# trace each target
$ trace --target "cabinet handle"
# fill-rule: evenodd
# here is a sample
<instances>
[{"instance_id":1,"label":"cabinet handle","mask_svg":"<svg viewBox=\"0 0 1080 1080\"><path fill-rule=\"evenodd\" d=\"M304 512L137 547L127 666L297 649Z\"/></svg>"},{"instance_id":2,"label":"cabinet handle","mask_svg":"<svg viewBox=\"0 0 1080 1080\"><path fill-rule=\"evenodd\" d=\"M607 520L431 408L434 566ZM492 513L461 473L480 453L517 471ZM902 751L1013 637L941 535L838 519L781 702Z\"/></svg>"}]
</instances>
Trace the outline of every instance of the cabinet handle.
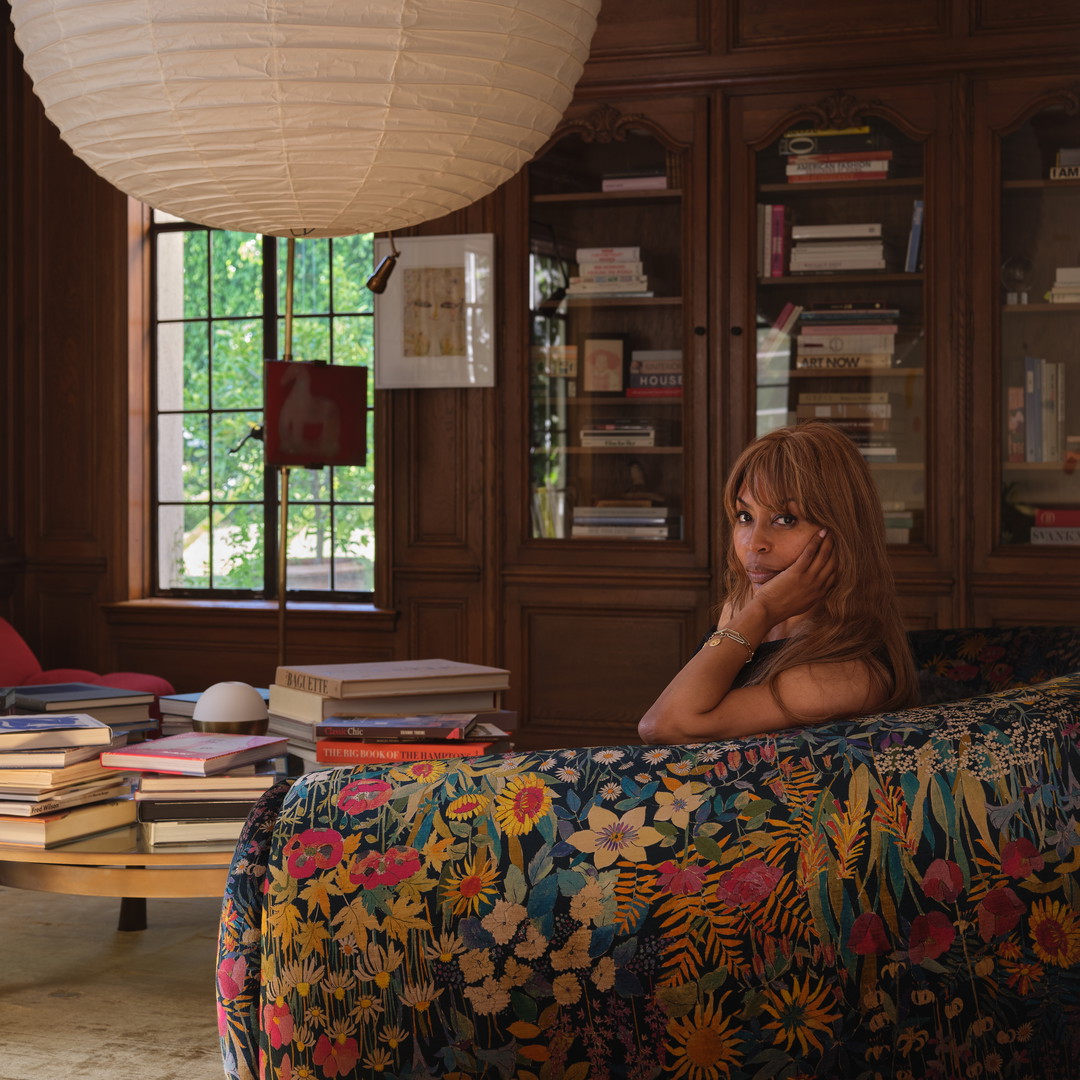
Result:
<instances>
[{"instance_id":1,"label":"cabinet handle","mask_svg":"<svg viewBox=\"0 0 1080 1080\"><path fill-rule=\"evenodd\" d=\"M704 336L706 333L706 328L703 326L694 326L694 334L698 336Z\"/></svg>"},{"instance_id":2,"label":"cabinet handle","mask_svg":"<svg viewBox=\"0 0 1080 1080\"><path fill-rule=\"evenodd\" d=\"M742 335L743 331L741 327L737 326L730 327L730 332L731 336L737 337Z\"/></svg>"}]
</instances>

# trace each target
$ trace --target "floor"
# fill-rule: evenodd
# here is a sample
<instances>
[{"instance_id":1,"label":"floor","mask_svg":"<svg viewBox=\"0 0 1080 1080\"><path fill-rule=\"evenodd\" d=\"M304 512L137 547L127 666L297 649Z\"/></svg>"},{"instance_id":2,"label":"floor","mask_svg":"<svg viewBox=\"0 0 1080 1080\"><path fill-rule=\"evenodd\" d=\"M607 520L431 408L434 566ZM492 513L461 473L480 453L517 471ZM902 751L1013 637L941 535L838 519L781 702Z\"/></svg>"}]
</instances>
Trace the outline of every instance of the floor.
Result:
<instances>
[{"instance_id":1,"label":"floor","mask_svg":"<svg viewBox=\"0 0 1080 1080\"><path fill-rule=\"evenodd\" d=\"M120 900L40 893L0 887L0 1080L125 1080L224 1080L215 1019L214 980L215 937L220 901L216 899L148 900L148 929L131 933L116 930Z\"/></svg>"}]
</instances>

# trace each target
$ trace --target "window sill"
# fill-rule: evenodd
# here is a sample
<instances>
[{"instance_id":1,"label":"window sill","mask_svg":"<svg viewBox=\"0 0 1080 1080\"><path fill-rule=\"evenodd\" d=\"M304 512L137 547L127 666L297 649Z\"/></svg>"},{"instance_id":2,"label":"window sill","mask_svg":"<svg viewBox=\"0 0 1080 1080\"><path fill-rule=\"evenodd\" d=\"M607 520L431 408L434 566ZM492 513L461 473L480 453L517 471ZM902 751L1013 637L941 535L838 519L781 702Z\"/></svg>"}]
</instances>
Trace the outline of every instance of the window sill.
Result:
<instances>
[{"instance_id":1,"label":"window sill","mask_svg":"<svg viewBox=\"0 0 1080 1080\"><path fill-rule=\"evenodd\" d=\"M263 627L276 624L279 614L277 601L257 600L214 600L195 598L163 598L159 597L116 602L102 605L110 624L118 627L157 626L167 622L187 628L203 625L228 626L238 629ZM289 601L287 608L287 622L291 632L339 627L346 622L355 630L361 622L363 631L392 632L396 627L398 612L370 604L299 601Z\"/></svg>"}]
</instances>

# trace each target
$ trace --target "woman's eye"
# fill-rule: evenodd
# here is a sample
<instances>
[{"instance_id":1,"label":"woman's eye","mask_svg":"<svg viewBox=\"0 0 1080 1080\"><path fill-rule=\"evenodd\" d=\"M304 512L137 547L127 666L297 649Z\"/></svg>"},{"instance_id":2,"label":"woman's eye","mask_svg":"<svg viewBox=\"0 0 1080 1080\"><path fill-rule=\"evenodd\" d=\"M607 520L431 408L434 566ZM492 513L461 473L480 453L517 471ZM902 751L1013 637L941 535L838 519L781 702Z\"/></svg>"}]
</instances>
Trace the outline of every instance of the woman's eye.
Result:
<instances>
[{"instance_id":1,"label":"woman's eye","mask_svg":"<svg viewBox=\"0 0 1080 1080\"><path fill-rule=\"evenodd\" d=\"M789 514L778 515L776 520L780 524L786 527L790 527L795 525L798 523L798 519L794 516Z\"/></svg>"},{"instance_id":2,"label":"woman's eye","mask_svg":"<svg viewBox=\"0 0 1080 1080\"><path fill-rule=\"evenodd\" d=\"M736 511L735 519L738 524L749 524L752 520L749 512L744 510Z\"/></svg>"}]
</instances>

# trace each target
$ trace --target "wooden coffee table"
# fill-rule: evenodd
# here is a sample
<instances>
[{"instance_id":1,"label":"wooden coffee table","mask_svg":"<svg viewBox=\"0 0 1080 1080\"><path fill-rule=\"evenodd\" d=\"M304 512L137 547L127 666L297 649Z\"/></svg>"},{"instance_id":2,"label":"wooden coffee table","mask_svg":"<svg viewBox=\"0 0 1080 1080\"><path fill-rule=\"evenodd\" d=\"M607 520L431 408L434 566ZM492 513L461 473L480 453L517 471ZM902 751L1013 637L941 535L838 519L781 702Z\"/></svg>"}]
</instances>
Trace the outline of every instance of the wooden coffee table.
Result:
<instances>
[{"instance_id":1,"label":"wooden coffee table","mask_svg":"<svg viewBox=\"0 0 1080 1080\"><path fill-rule=\"evenodd\" d=\"M128 826L46 849L0 843L0 886L77 895L119 897L121 901L118 929L125 931L146 929L147 922L146 898L220 897L224 894L226 879L235 844L209 845L178 845L151 849L143 844L138 827Z\"/></svg>"}]
</instances>

